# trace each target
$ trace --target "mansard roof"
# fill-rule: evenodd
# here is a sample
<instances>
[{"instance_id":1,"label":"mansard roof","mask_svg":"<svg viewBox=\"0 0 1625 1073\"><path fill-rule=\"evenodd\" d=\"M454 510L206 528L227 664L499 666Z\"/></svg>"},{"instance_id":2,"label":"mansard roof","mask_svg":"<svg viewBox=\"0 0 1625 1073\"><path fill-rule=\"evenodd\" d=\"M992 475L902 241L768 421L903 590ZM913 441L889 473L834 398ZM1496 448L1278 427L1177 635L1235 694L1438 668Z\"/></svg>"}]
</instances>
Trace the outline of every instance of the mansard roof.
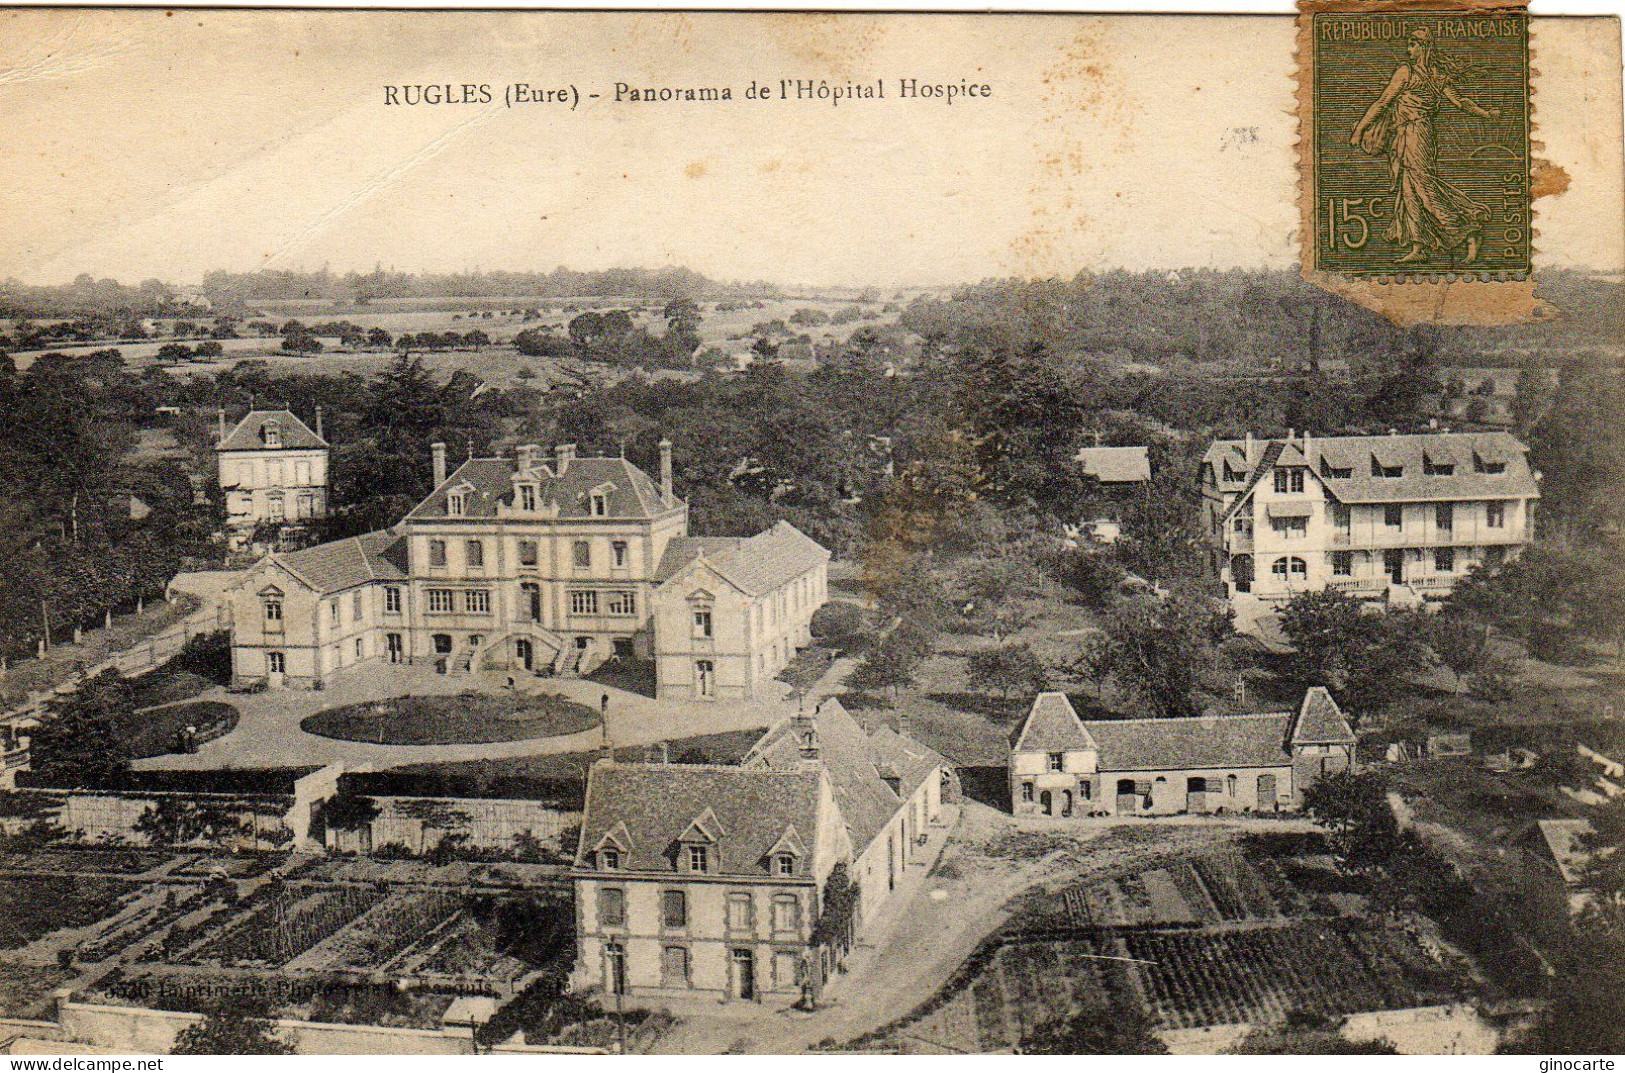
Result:
<instances>
[{"instance_id":1,"label":"mansard roof","mask_svg":"<svg viewBox=\"0 0 1625 1073\"><path fill-rule=\"evenodd\" d=\"M701 817L714 832L714 875L770 876L772 849L780 843L788 827L815 833L818 829L822 774L815 770L774 770L705 765L598 763L590 769L576 865L583 868L594 867L589 855L613 832L625 846L624 869L675 872L677 848Z\"/></svg>"},{"instance_id":2,"label":"mansard roof","mask_svg":"<svg viewBox=\"0 0 1625 1073\"><path fill-rule=\"evenodd\" d=\"M355 537L322 544L292 552L271 554L264 562L278 564L317 592L335 592L373 581L406 579L409 573L405 536L393 530L381 530Z\"/></svg>"},{"instance_id":3,"label":"mansard roof","mask_svg":"<svg viewBox=\"0 0 1625 1073\"><path fill-rule=\"evenodd\" d=\"M1255 468L1246 466L1244 441L1224 440L1212 442L1203 459L1218 468L1228 459L1234 469L1248 472L1237 506L1275 465L1307 465L1334 498L1342 503L1368 503L1538 498L1538 483L1527 459L1527 448L1508 432L1475 432L1361 436L1311 437L1307 439L1261 441L1262 453ZM1403 468L1400 477L1372 476L1373 459L1381 466ZM1450 474L1433 473L1428 470L1445 465L1454 467ZM1504 465L1501 473L1483 472L1486 464ZM1333 476L1333 470L1348 471L1348 476Z\"/></svg>"},{"instance_id":4,"label":"mansard roof","mask_svg":"<svg viewBox=\"0 0 1625 1073\"><path fill-rule=\"evenodd\" d=\"M1013 744L1013 750L1019 752L1058 752L1096 749L1097 745L1065 694L1055 691L1038 693L1026 718L1018 728Z\"/></svg>"},{"instance_id":5,"label":"mansard roof","mask_svg":"<svg viewBox=\"0 0 1625 1073\"><path fill-rule=\"evenodd\" d=\"M221 441L218 451L280 450L326 448L328 444L288 409L250 411ZM276 424L280 432L280 444L274 447L266 442L266 426Z\"/></svg>"},{"instance_id":6,"label":"mansard roof","mask_svg":"<svg viewBox=\"0 0 1625 1073\"><path fill-rule=\"evenodd\" d=\"M655 575L656 583L667 582L701 559L721 576L748 595L757 596L775 591L796 578L829 561L832 553L782 519L769 529L749 538L678 538L669 542Z\"/></svg>"},{"instance_id":7,"label":"mansard roof","mask_svg":"<svg viewBox=\"0 0 1625 1073\"><path fill-rule=\"evenodd\" d=\"M572 458L563 464L538 462L522 473L517 459L500 457L467 459L406 516L408 521L452 517L494 518L499 503L511 508L515 498L515 478L532 479L537 486L538 510L550 511L556 503L558 518L592 518L590 497L595 491L606 494L607 518L651 519L682 505L675 497L667 501L654 481L643 471L624 458ZM464 483L471 485L466 510L460 516L448 513L446 495Z\"/></svg>"}]
</instances>

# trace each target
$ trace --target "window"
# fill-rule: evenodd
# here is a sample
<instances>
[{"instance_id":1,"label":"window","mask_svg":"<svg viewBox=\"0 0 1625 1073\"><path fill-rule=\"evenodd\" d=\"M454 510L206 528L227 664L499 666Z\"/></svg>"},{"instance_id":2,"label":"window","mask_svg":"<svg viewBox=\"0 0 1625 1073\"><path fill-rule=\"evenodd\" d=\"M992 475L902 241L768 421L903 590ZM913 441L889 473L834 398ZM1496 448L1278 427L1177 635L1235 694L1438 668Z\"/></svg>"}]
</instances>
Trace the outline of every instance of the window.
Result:
<instances>
[{"instance_id":1,"label":"window","mask_svg":"<svg viewBox=\"0 0 1625 1073\"><path fill-rule=\"evenodd\" d=\"M280 431L280 425L274 422L269 422L263 426L264 442L268 447L279 447L281 444Z\"/></svg>"},{"instance_id":2,"label":"window","mask_svg":"<svg viewBox=\"0 0 1625 1073\"><path fill-rule=\"evenodd\" d=\"M1296 556L1278 558L1272 565L1272 572L1280 581L1289 578L1295 580L1307 578L1307 565L1305 560Z\"/></svg>"},{"instance_id":3,"label":"window","mask_svg":"<svg viewBox=\"0 0 1625 1073\"><path fill-rule=\"evenodd\" d=\"M446 655L451 653L453 646L453 640L450 634L437 633L433 635L431 639L434 652L440 655Z\"/></svg>"},{"instance_id":4,"label":"window","mask_svg":"<svg viewBox=\"0 0 1625 1073\"><path fill-rule=\"evenodd\" d=\"M661 912L662 926L668 929L679 929L686 928L688 923L687 903L686 892L679 890L668 890L661 893Z\"/></svg>"},{"instance_id":5,"label":"window","mask_svg":"<svg viewBox=\"0 0 1625 1073\"><path fill-rule=\"evenodd\" d=\"M793 894L774 895L772 903L772 930L775 935L793 935L799 932L801 924L801 909L800 900Z\"/></svg>"},{"instance_id":6,"label":"window","mask_svg":"<svg viewBox=\"0 0 1625 1073\"><path fill-rule=\"evenodd\" d=\"M629 590L613 590L605 593L607 613L612 615L629 616L636 614L635 592Z\"/></svg>"},{"instance_id":7,"label":"window","mask_svg":"<svg viewBox=\"0 0 1625 1073\"><path fill-rule=\"evenodd\" d=\"M354 652L356 660L361 660L365 658L364 637L357 637L354 642Z\"/></svg>"},{"instance_id":8,"label":"window","mask_svg":"<svg viewBox=\"0 0 1625 1073\"><path fill-rule=\"evenodd\" d=\"M1372 477L1393 478L1399 478L1403 476L1403 465L1391 466L1384 465L1374 454L1371 458L1371 473Z\"/></svg>"},{"instance_id":9,"label":"window","mask_svg":"<svg viewBox=\"0 0 1625 1073\"><path fill-rule=\"evenodd\" d=\"M1061 752L1051 752L1047 754L1047 770L1054 772L1061 772L1064 768L1064 754Z\"/></svg>"},{"instance_id":10,"label":"window","mask_svg":"<svg viewBox=\"0 0 1625 1073\"><path fill-rule=\"evenodd\" d=\"M707 606L706 608L696 608L693 613L693 637L700 639L708 639L713 637L713 625L712 610Z\"/></svg>"},{"instance_id":11,"label":"window","mask_svg":"<svg viewBox=\"0 0 1625 1073\"><path fill-rule=\"evenodd\" d=\"M1351 523L1351 510L1346 504L1338 503L1333 505L1331 514L1333 523L1337 528L1347 530Z\"/></svg>"},{"instance_id":12,"label":"window","mask_svg":"<svg viewBox=\"0 0 1625 1073\"><path fill-rule=\"evenodd\" d=\"M612 565L617 568L626 567L629 559L628 552L628 543L624 541L613 541L611 545L612 555Z\"/></svg>"},{"instance_id":13,"label":"window","mask_svg":"<svg viewBox=\"0 0 1625 1073\"><path fill-rule=\"evenodd\" d=\"M708 871L709 857L709 847L698 844L691 844L686 848L689 871L703 873Z\"/></svg>"},{"instance_id":14,"label":"window","mask_svg":"<svg viewBox=\"0 0 1625 1073\"><path fill-rule=\"evenodd\" d=\"M1424 454L1424 475L1433 476L1452 476L1454 471L1454 463L1446 463L1436 462L1429 456Z\"/></svg>"},{"instance_id":15,"label":"window","mask_svg":"<svg viewBox=\"0 0 1625 1073\"><path fill-rule=\"evenodd\" d=\"M774 870L775 874L781 876L791 876L795 874L795 858L793 854L787 853L782 853L775 856Z\"/></svg>"},{"instance_id":16,"label":"window","mask_svg":"<svg viewBox=\"0 0 1625 1073\"><path fill-rule=\"evenodd\" d=\"M749 893L736 892L728 894L726 905L726 926L728 931L733 932L749 931L753 928L754 918L752 898Z\"/></svg>"},{"instance_id":17,"label":"window","mask_svg":"<svg viewBox=\"0 0 1625 1073\"><path fill-rule=\"evenodd\" d=\"M281 674L285 673L285 653L278 651L267 652L267 668L269 673L274 674Z\"/></svg>"},{"instance_id":18,"label":"window","mask_svg":"<svg viewBox=\"0 0 1625 1073\"><path fill-rule=\"evenodd\" d=\"M1436 548L1434 552L1434 567L1436 572L1443 573L1449 573L1454 571L1454 548Z\"/></svg>"},{"instance_id":19,"label":"window","mask_svg":"<svg viewBox=\"0 0 1625 1073\"><path fill-rule=\"evenodd\" d=\"M606 926L624 926L626 921L625 912L625 891L619 888L609 887L600 887L598 899L598 916L600 924Z\"/></svg>"},{"instance_id":20,"label":"window","mask_svg":"<svg viewBox=\"0 0 1625 1073\"><path fill-rule=\"evenodd\" d=\"M590 543L586 541L575 541L572 548L573 565L579 569L585 569L591 566L591 552Z\"/></svg>"},{"instance_id":21,"label":"window","mask_svg":"<svg viewBox=\"0 0 1625 1073\"><path fill-rule=\"evenodd\" d=\"M539 561L539 554L538 543L534 540L520 540L518 544L518 553L519 563L524 566L536 566Z\"/></svg>"},{"instance_id":22,"label":"window","mask_svg":"<svg viewBox=\"0 0 1625 1073\"><path fill-rule=\"evenodd\" d=\"M485 560L483 542L476 539L469 539L465 545L465 562L468 567L473 568L483 569Z\"/></svg>"},{"instance_id":23,"label":"window","mask_svg":"<svg viewBox=\"0 0 1625 1073\"><path fill-rule=\"evenodd\" d=\"M1285 539L1300 539L1307 536L1307 518L1301 517L1289 517L1271 519L1272 530L1279 536Z\"/></svg>"},{"instance_id":24,"label":"window","mask_svg":"<svg viewBox=\"0 0 1625 1073\"><path fill-rule=\"evenodd\" d=\"M464 594L465 606L465 612L472 614L490 614L490 592L483 590L469 590Z\"/></svg>"},{"instance_id":25,"label":"window","mask_svg":"<svg viewBox=\"0 0 1625 1073\"><path fill-rule=\"evenodd\" d=\"M284 497L279 493L273 493L268 496L267 502L268 512L268 520L272 522L282 522L285 518Z\"/></svg>"},{"instance_id":26,"label":"window","mask_svg":"<svg viewBox=\"0 0 1625 1073\"><path fill-rule=\"evenodd\" d=\"M329 602L329 616L331 624L336 626L340 624L341 620L341 603L336 599Z\"/></svg>"},{"instance_id":27,"label":"window","mask_svg":"<svg viewBox=\"0 0 1625 1073\"><path fill-rule=\"evenodd\" d=\"M1384 525L1390 528L1401 528L1403 524L1403 507L1399 505L1385 505L1384 510Z\"/></svg>"},{"instance_id":28,"label":"window","mask_svg":"<svg viewBox=\"0 0 1625 1073\"><path fill-rule=\"evenodd\" d=\"M1303 492L1305 487L1304 469L1293 467L1291 468L1275 468L1274 473L1274 492L1286 494Z\"/></svg>"},{"instance_id":29,"label":"window","mask_svg":"<svg viewBox=\"0 0 1625 1073\"><path fill-rule=\"evenodd\" d=\"M619 870L621 861L620 850L612 848L606 848L599 851L599 866L601 870L610 871Z\"/></svg>"},{"instance_id":30,"label":"window","mask_svg":"<svg viewBox=\"0 0 1625 1073\"><path fill-rule=\"evenodd\" d=\"M283 604L280 598L265 600L263 604L264 616L267 624L275 623L278 629L283 619Z\"/></svg>"},{"instance_id":31,"label":"window","mask_svg":"<svg viewBox=\"0 0 1625 1073\"><path fill-rule=\"evenodd\" d=\"M1352 552L1344 551L1332 552L1332 572L1334 576L1347 577L1352 574Z\"/></svg>"},{"instance_id":32,"label":"window","mask_svg":"<svg viewBox=\"0 0 1625 1073\"><path fill-rule=\"evenodd\" d=\"M687 948L679 946L662 947L661 962L661 985L667 988L678 988L690 986L689 952Z\"/></svg>"},{"instance_id":33,"label":"window","mask_svg":"<svg viewBox=\"0 0 1625 1073\"><path fill-rule=\"evenodd\" d=\"M1034 800L1034 783L1030 781L1023 781L1021 788L1021 798L1023 802L1030 803Z\"/></svg>"},{"instance_id":34,"label":"window","mask_svg":"<svg viewBox=\"0 0 1625 1073\"><path fill-rule=\"evenodd\" d=\"M402 611L401 596L401 589L396 586L387 586L384 591L384 609L386 613L397 614Z\"/></svg>"},{"instance_id":35,"label":"window","mask_svg":"<svg viewBox=\"0 0 1625 1073\"><path fill-rule=\"evenodd\" d=\"M1453 503L1440 503L1435 506L1435 522L1436 528L1442 531L1450 531L1453 527Z\"/></svg>"},{"instance_id":36,"label":"window","mask_svg":"<svg viewBox=\"0 0 1625 1073\"><path fill-rule=\"evenodd\" d=\"M447 563L447 546L445 540L431 539L429 543L429 563L431 567L445 567Z\"/></svg>"},{"instance_id":37,"label":"window","mask_svg":"<svg viewBox=\"0 0 1625 1073\"><path fill-rule=\"evenodd\" d=\"M519 504L522 511L532 512L536 510L536 488L532 485L520 485L519 490Z\"/></svg>"},{"instance_id":38,"label":"window","mask_svg":"<svg viewBox=\"0 0 1625 1073\"><path fill-rule=\"evenodd\" d=\"M359 590L353 595L352 602L352 619L359 622L363 616L363 595Z\"/></svg>"},{"instance_id":39,"label":"window","mask_svg":"<svg viewBox=\"0 0 1625 1073\"><path fill-rule=\"evenodd\" d=\"M575 615L596 615L599 609L598 592L591 590L572 590L570 594L571 600L571 613Z\"/></svg>"},{"instance_id":40,"label":"window","mask_svg":"<svg viewBox=\"0 0 1625 1073\"><path fill-rule=\"evenodd\" d=\"M427 594L428 611L432 613L451 613L454 609L454 595L452 590L446 589L428 589Z\"/></svg>"},{"instance_id":41,"label":"window","mask_svg":"<svg viewBox=\"0 0 1625 1073\"><path fill-rule=\"evenodd\" d=\"M696 687L696 695L703 697L710 697L714 695L714 678L715 672L713 660L696 660L695 665Z\"/></svg>"},{"instance_id":42,"label":"window","mask_svg":"<svg viewBox=\"0 0 1625 1073\"><path fill-rule=\"evenodd\" d=\"M606 516L608 512L607 509L607 497L605 493L601 492L593 492L590 496L590 512L592 516Z\"/></svg>"},{"instance_id":43,"label":"window","mask_svg":"<svg viewBox=\"0 0 1625 1073\"><path fill-rule=\"evenodd\" d=\"M1234 774L1230 774L1226 776L1226 792L1229 797L1235 797L1238 787L1238 777Z\"/></svg>"},{"instance_id":44,"label":"window","mask_svg":"<svg viewBox=\"0 0 1625 1073\"><path fill-rule=\"evenodd\" d=\"M1488 528L1503 528L1505 524L1505 517L1506 511L1505 504L1500 502L1491 502L1486 504L1486 524Z\"/></svg>"},{"instance_id":45,"label":"window","mask_svg":"<svg viewBox=\"0 0 1625 1073\"><path fill-rule=\"evenodd\" d=\"M1474 451L1474 467L1477 472L1485 474L1501 474L1505 472L1506 466L1505 461L1489 461Z\"/></svg>"},{"instance_id":46,"label":"window","mask_svg":"<svg viewBox=\"0 0 1625 1073\"><path fill-rule=\"evenodd\" d=\"M466 514L468 505L468 494L460 491L447 494L447 513L452 516L462 516Z\"/></svg>"}]
</instances>

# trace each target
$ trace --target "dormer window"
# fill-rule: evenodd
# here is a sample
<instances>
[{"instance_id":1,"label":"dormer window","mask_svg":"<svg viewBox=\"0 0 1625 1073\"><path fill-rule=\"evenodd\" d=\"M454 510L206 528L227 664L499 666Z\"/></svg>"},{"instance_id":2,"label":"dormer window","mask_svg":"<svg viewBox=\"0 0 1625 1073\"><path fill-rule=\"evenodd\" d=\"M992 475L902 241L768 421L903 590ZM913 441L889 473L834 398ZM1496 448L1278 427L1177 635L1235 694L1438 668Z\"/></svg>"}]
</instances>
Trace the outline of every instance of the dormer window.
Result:
<instances>
[{"instance_id":1,"label":"dormer window","mask_svg":"<svg viewBox=\"0 0 1625 1073\"><path fill-rule=\"evenodd\" d=\"M1375 455L1371 455L1371 473L1372 477L1389 478L1399 478L1403 476L1404 469L1403 465L1386 465Z\"/></svg>"},{"instance_id":2,"label":"dormer window","mask_svg":"<svg viewBox=\"0 0 1625 1073\"><path fill-rule=\"evenodd\" d=\"M283 619L283 604L280 597L266 598L263 603L264 617L267 623L275 623L280 625Z\"/></svg>"},{"instance_id":3,"label":"dormer window","mask_svg":"<svg viewBox=\"0 0 1625 1073\"><path fill-rule=\"evenodd\" d=\"M281 436L280 425L275 421L266 423L263 427L263 434L264 442L267 447L281 447Z\"/></svg>"},{"instance_id":4,"label":"dormer window","mask_svg":"<svg viewBox=\"0 0 1625 1073\"><path fill-rule=\"evenodd\" d=\"M468 508L468 494L463 491L455 491L448 494L447 501L447 513L452 516L465 516Z\"/></svg>"},{"instance_id":5,"label":"dormer window","mask_svg":"<svg viewBox=\"0 0 1625 1073\"><path fill-rule=\"evenodd\" d=\"M537 488L533 485L526 484L519 486L519 506L522 511L533 512L537 509Z\"/></svg>"},{"instance_id":6,"label":"dormer window","mask_svg":"<svg viewBox=\"0 0 1625 1073\"><path fill-rule=\"evenodd\" d=\"M710 847L702 844L688 844L687 849L687 863L689 872L704 873L709 872L710 856Z\"/></svg>"},{"instance_id":7,"label":"dormer window","mask_svg":"<svg viewBox=\"0 0 1625 1073\"><path fill-rule=\"evenodd\" d=\"M1424 475L1431 476L1451 476L1454 472L1454 464L1450 462L1443 462L1435 461L1433 457L1424 454Z\"/></svg>"},{"instance_id":8,"label":"dormer window","mask_svg":"<svg viewBox=\"0 0 1625 1073\"><path fill-rule=\"evenodd\" d=\"M590 512L592 516L600 517L608 515L607 500L607 495L602 492L596 491L590 494Z\"/></svg>"},{"instance_id":9,"label":"dormer window","mask_svg":"<svg viewBox=\"0 0 1625 1073\"><path fill-rule=\"evenodd\" d=\"M795 855L788 853L781 853L774 856L774 874L780 876L793 876L795 872Z\"/></svg>"},{"instance_id":10,"label":"dormer window","mask_svg":"<svg viewBox=\"0 0 1625 1073\"><path fill-rule=\"evenodd\" d=\"M605 848L599 851L598 860L600 870L609 871L619 870L621 866L621 854L618 849L610 848Z\"/></svg>"},{"instance_id":11,"label":"dormer window","mask_svg":"<svg viewBox=\"0 0 1625 1073\"><path fill-rule=\"evenodd\" d=\"M1305 486L1304 469L1296 467L1290 468L1277 468L1274 472L1274 489L1276 493L1285 494L1303 493Z\"/></svg>"},{"instance_id":12,"label":"dormer window","mask_svg":"<svg viewBox=\"0 0 1625 1073\"><path fill-rule=\"evenodd\" d=\"M1474 465L1475 471L1481 474L1496 475L1504 473L1506 469L1506 464L1503 460L1487 458L1475 451L1474 456Z\"/></svg>"}]
</instances>

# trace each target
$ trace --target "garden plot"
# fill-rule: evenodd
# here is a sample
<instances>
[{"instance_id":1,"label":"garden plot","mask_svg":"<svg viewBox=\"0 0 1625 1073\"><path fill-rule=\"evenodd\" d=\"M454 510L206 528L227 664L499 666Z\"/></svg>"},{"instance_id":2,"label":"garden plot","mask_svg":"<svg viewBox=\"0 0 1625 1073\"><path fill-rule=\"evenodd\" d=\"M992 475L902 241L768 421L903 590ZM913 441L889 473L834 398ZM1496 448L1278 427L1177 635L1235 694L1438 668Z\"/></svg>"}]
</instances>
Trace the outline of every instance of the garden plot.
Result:
<instances>
[{"instance_id":1,"label":"garden plot","mask_svg":"<svg viewBox=\"0 0 1625 1073\"><path fill-rule=\"evenodd\" d=\"M149 871L174 859L178 854L168 852L125 849L77 848L41 849L0 854L0 870L33 873L101 873L115 875L138 875Z\"/></svg>"},{"instance_id":2,"label":"garden plot","mask_svg":"<svg viewBox=\"0 0 1625 1073\"><path fill-rule=\"evenodd\" d=\"M124 900L142 888L139 883L74 875L33 874L0 877L0 949L15 950L60 930L84 928L118 913Z\"/></svg>"},{"instance_id":3,"label":"garden plot","mask_svg":"<svg viewBox=\"0 0 1625 1073\"><path fill-rule=\"evenodd\" d=\"M263 889L249 905L248 911L237 916L182 956L185 963L248 967L279 967L330 936L384 899L386 893L372 887L343 886L293 889L280 887Z\"/></svg>"},{"instance_id":4,"label":"garden plot","mask_svg":"<svg viewBox=\"0 0 1625 1073\"><path fill-rule=\"evenodd\" d=\"M201 907L207 898L200 886L154 886L146 889L139 899L105 925L94 938L78 946L77 957L82 962L99 962L125 954L163 929Z\"/></svg>"},{"instance_id":5,"label":"garden plot","mask_svg":"<svg viewBox=\"0 0 1625 1073\"><path fill-rule=\"evenodd\" d=\"M573 955L573 907L566 900L546 896L509 898L471 897L454 919L388 964L390 973L446 985L463 985L475 981L507 986L536 969Z\"/></svg>"},{"instance_id":6,"label":"garden plot","mask_svg":"<svg viewBox=\"0 0 1625 1073\"><path fill-rule=\"evenodd\" d=\"M433 890L397 889L345 927L293 959L287 965L287 969L339 970L343 969L370 970L380 969L398 954L427 934L431 934L461 909L464 900L451 890Z\"/></svg>"}]
</instances>

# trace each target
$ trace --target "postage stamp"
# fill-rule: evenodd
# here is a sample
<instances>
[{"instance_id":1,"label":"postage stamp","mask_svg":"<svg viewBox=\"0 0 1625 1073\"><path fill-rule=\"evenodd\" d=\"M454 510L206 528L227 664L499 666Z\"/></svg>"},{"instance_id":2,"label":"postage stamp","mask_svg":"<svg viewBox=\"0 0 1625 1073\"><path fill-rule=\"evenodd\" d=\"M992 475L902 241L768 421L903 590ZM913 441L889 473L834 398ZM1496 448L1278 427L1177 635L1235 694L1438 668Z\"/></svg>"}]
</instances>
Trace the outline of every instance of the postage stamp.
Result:
<instances>
[{"instance_id":1,"label":"postage stamp","mask_svg":"<svg viewBox=\"0 0 1625 1073\"><path fill-rule=\"evenodd\" d=\"M1517 280L1531 270L1531 199L1530 74L1527 16L1517 11L1476 12L1343 10L1311 14L1311 128L1303 149L1310 171L1312 196L1306 245L1318 272L1361 278Z\"/></svg>"}]
</instances>

